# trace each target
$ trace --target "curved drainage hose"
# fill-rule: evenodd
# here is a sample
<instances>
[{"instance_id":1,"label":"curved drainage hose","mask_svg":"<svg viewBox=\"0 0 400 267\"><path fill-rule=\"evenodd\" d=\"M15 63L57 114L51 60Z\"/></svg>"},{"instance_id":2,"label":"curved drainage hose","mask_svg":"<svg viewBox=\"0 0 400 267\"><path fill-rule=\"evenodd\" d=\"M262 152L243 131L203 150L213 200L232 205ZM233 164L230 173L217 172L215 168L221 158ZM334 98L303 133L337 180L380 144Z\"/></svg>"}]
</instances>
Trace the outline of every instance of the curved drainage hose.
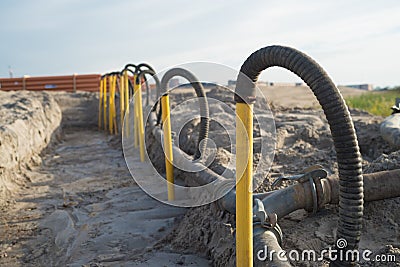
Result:
<instances>
[{"instance_id":1,"label":"curved drainage hose","mask_svg":"<svg viewBox=\"0 0 400 267\"><path fill-rule=\"evenodd\" d=\"M136 75L139 69L137 65L133 64L129 63L131 64L126 64L122 71L126 71L125 70L129 72L130 72L134 77L135 73ZM128 78L129 84L129 95L132 96L134 95L133 90L133 85L131 80L129 79ZM133 70L131 69L132 67L133 69Z\"/></svg>"},{"instance_id":2,"label":"curved drainage hose","mask_svg":"<svg viewBox=\"0 0 400 267\"><path fill-rule=\"evenodd\" d=\"M133 87L133 84L130 78L128 76L128 84L129 96L133 96L133 89L134 91ZM135 72L130 69L125 69L132 74L135 74Z\"/></svg>"},{"instance_id":3,"label":"curved drainage hose","mask_svg":"<svg viewBox=\"0 0 400 267\"><path fill-rule=\"evenodd\" d=\"M174 68L167 71L162 78L161 83L161 94L164 95L170 93L167 89L169 80L175 76L179 76L184 78L190 82L195 91L198 98L199 98L200 116L201 116L200 125L199 137L197 143L196 151L194 156L194 160L199 159L204 153L207 145L207 141L209 128L209 111L208 104L204 90L202 85L197 78L192 73L187 70L180 68ZM158 116L158 123L160 123L160 116Z\"/></svg>"},{"instance_id":4,"label":"curved drainage hose","mask_svg":"<svg viewBox=\"0 0 400 267\"><path fill-rule=\"evenodd\" d=\"M134 72L136 72L138 70L138 66L134 64L128 63L130 64L126 64L123 70L128 70L129 68L129 71L131 67L134 68Z\"/></svg>"},{"instance_id":5,"label":"curved drainage hose","mask_svg":"<svg viewBox=\"0 0 400 267\"><path fill-rule=\"evenodd\" d=\"M139 63L141 64L137 65L137 68L140 70L142 70L143 66L144 67L151 71L155 73L155 71L149 64L145 63Z\"/></svg>"},{"instance_id":6,"label":"curved drainage hose","mask_svg":"<svg viewBox=\"0 0 400 267\"><path fill-rule=\"evenodd\" d=\"M139 70L139 73L137 77L137 78L140 83L142 76L145 80L146 84L146 106L150 105L149 104L150 94L148 82L145 75L147 74L152 76L155 81L156 85L156 89L157 93L156 99L158 100L159 96L159 92L161 91L161 84L159 79L157 75L153 69L149 69L145 70ZM154 106L153 110L155 110L157 105L157 102Z\"/></svg>"},{"instance_id":7,"label":"curved drainage hose","mask_svg":"<svg viewBox=\"0 0 400 267\"><path fill-rule=\"evenodd\" d=\"M138 75L140 75L141 72L144 72L153 76L157 73L155 71L149 64L145 63L140 63L140 64L136 66ZM145 75L143 75L146 87L146 107L147 105L148 107L150 98L149 85ZM157 85L159 86L159 79ZM142 70L144 69L142 68L148 68L146 69ZM158 100L158 95L157 98ZM153 73L155 74L152 74ZM157 84L157 81L156 82ZM158 90L157 91L158 93Z\"/></svg>"},{"instance_id":8,"label":"curved drainage hose","mask_svg":"<svg viewBox=\"0 0 400 267\"><path fill-rule=\"evenodd\" d=\"M287 69L298 75L311 89L318 100L323 109L330 126L336 152L339 171L340 186L339 201L339 218L337 234L337 239L343 238L347 240L347 250L357 249L361 234L363 210L363 181L361 159L358 143L353 124L350 114L341 94L327 74L313 59L301 52L292 48L280 46L270 46L261 49L250 55L241 67L241 71L238 77L236 88L235 101L241 103L253 103L256 97L255 84L261 71L274 66L279 66ZM333 265L344 266L355 264L351 262L334 262Z\"/></svg>"}]
</instances>

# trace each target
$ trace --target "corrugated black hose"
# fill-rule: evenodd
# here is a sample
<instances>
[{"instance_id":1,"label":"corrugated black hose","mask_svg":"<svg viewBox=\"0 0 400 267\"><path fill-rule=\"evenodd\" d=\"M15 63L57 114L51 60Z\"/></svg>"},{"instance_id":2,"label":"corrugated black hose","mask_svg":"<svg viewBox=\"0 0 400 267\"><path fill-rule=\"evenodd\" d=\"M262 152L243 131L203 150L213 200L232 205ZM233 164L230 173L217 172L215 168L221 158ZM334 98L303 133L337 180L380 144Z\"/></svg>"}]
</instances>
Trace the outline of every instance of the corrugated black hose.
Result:
<instances>
[{"instance_id":1,"label":"corrugated black hose","mask_svg":"<svg viewBox=\"0 0 400 267\"><path fill-rule=\"evenodd\" d=\"M145 72L153 76L157 74L156 73L155 71L149 64L145 63L139 63L141 64L137 65L137 71L139 75L142 71L147 71ZM149 86L146 76L144 75L143 77L145 81L146 91L146 106L148 106L150 101L150 97ZM144 69L142 68L148 68L146 69L142 70ZM155 74L150 74L153 73ZM156 82L157 84L157 81ZM158 97L157 98L158 100Z\"/></svg>"},{"instance_id":2,"label":"corrugated black hose","mask_svg":"<svg viewBox=\"0 0 400 267\"><path fill-rule=\"evenodd\" d=\"M199 159L204 153L207 145L207 141L209 129L209 111L208 102L204 90L203 86L194 74L187 70L182 68L174 68L167 71L162 78L161 83L161 96L169 93L168 87L168 83L170 79L176 76L182 77L189 81L194 89L199 100L200 116L201 117L200 124L199 137L197 143L196 151L194 156L194 160ZM157 119L159 125L161 118L161 108Z\"/></svg>"},{"instance_id":3,"label":"corrugated black hose","mask_svg":"<svg viewBox=\"0 0 400 267\"><path fill-rule=\"evenodd\" d=\"M138 70L139 70L138 66L137 66L134 64L126 64L122 72L126 70L130 72L133 75L137 74ZM128 79L128 85L129 91L129 95L132 96L134 95L133 89L133 85L130 79ZM131 68L131 67L135 69L133 71Z\"/></svg>"},{"instance_id":4,"label":"corrugated black hose","mask_svg":"<svg viewBox=\"0 0 400 267\"><path fill-rule=\"evenodd\" d=\"M161 83L157 75L154 70L150 69L145 69L147 70L139 70L139 72L137 78L137 82L140 82L142 77L145 79L146 85L146 95L147 93L146 100L146 106L150 105L149 104L150 94L149 87L147 83L146 74L151 75L155 81L156 85L156 93L157 91L156 101L158 101L159 95L160 90L161 92ZM157 106L157 102L156 103L153 108L153 110L155 110Z\"/></svg>"},{"instance_id":5,"label":"corrugated black hose","mask_svg":"<svg viewBox=\"0 0 400 267\"><path fill-rule=\"evenodd\" d=\"M253 103L256 98L255 90L256 82L261 71L274 66L279 66L289 70L297 75L310 87L323 109L329 124L336 152L339 172L340 185L339 190L339 219L336 239L346 239L347 245L342 251L357 249L360 240L363 214L363 182L361 156L355 131L351 116L347 106L341 94L326 72L311 58L305 54L295 49L282 46L269 46L260 49L249 56L242 66L237 81L235 99L236 102L242 102ZM331 263L331 266L345 266L354 265L355 261L336 261ZM336 249L341 250L337 246Z\"/></svg>"}]
</instances>

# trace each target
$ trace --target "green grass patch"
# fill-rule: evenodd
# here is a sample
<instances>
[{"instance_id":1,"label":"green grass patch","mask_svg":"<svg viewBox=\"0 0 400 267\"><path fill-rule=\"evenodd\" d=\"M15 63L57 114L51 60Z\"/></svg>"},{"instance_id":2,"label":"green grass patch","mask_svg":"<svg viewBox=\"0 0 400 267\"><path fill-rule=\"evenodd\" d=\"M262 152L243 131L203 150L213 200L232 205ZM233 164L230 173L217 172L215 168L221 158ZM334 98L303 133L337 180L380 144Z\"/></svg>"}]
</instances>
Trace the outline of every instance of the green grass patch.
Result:
<instances>
[{"instance_id":1,"label":"green grass patch","mask_svg":"<svg viewBox=\"0 0 400 267\"><path fill-rule=\"evenodd\" d=\"M396 87L395 89L384 91L378 92L380 91L367 92L363 94L356 96L352 96L345 98L346 102L349 107L363 110L375 115L384 116L389 116L392 112L391 108L395 103L396 97L400 97L400 87Z\"/></svg>"}]
</instances>

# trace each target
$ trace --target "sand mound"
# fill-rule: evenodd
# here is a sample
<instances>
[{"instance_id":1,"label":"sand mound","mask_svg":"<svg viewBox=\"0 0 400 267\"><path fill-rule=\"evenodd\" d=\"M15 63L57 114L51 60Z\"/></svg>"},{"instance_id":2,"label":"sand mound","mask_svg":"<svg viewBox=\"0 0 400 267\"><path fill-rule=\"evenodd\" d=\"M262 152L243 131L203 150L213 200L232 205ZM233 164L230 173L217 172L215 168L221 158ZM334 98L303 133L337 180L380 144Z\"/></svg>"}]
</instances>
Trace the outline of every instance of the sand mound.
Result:
<instances>
[{"instance_id":1,"label":"sand mound","mask_svg":"<svg viewBox=\"0 0 400 267\"><path fill-rule=\"evenodd\" d=\"M36 164L40 162L38 155L49 143L53 134L60 125L61 117L61 111L55 100L48 93L44 92L35 93L26 91L18 92L0 92L0 168L0 207L13 200L10 197L13 191L24 184L25 180L20 170L31 163Z\"/></svg>"}]
</instances>

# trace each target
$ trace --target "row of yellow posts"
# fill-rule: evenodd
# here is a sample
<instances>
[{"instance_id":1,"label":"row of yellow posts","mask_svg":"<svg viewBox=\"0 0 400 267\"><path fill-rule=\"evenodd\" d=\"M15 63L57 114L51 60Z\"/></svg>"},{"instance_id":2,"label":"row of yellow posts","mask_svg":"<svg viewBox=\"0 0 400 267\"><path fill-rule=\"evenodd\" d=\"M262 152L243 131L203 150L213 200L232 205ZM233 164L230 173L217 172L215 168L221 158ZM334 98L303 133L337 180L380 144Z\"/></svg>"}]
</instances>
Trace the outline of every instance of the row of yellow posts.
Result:
<instances>
[{"instance_id":1,"label":"row of yellow posts","mask_svg":"<svg viewBox=\"0 0 400 267\"><path fill-rule=\"evenodd\" d=\"M122 72L113 72L106 74L101 77L99 89L99 104L98 125L99 129L103 129L107 131L111 134L118 134L119 132L127 137L130 137L130 102L133 97L134 99L134 109L133 120L134 144L135 148L140 148L140 158L143 163L145 159L144 125L143 118L142 97L140 79L138 78L140 74L135 70L132 76L128 74L128 69L125 68ZM117 92L119 97L119 107L118 109L116 103L116 98ZM117 119L117 112L119 110L119 122ZM133 86L133 92L129 89Z\"/></svg>"},{"instance_id":2,"label":"row of yellow posts","mask_svg":"<svg viewBox=\"0 0 400 267\"><path fill-rule=\"evenodd\" d=\"M108 130L110 134L118 134L118 128L116 116L115 96L117 84L117 75L106 75L101 78L100 83L99 106L99 115L98 120L99 130L101 128L103 120L103 124L104 130Z\"/></svg>"},{"instance_id":3,"label":"row of yellow posts","mask_svg":"<svg viewBox=\"0 0 400 267\"><path fill-rule=\"evenodd\" d=\"M140 65L127 64L122 72L113 72L103 75L100 80L99 103L99 110L98 125L99 129L103 128L111 134L118 134L119 131L127 137L130 135L130 111L129 104L132 99L134 103L133 114L133 133L134 131L133 139L134 147L140 149L140 158L143 163L145 160L145 126L143 118L143 107L141 82L142 74L152 74L148 71L152 71L155 74L154 70L148 64L138 64ZM172 150L172 139L171 132L168 95L161 96L162 114L164 137L164 146L166 149L165 163L167 172L168 190L168 200L174 200L174 186ZM119 94L120 103L119 110L120 124L117 123L117 116L116 95L117 91ZM142 73L141 67L148 68ZM130 70L131 66L135 70Z\"/></svg>"},{"instance_id":4,"label":"row of yellow posts","mask_svg":"<svg viewBox=\"0 0 400 267\"><path fill-rule=\"evenodd\" d=\"M129 119L123 118L129 118L130 112L129 104L132 98L134 98L134 107L133 111L134 125L134 147L140 147L140 158L143 163L145 159L143 110L142 99L140 73L136 68L132 76L128 75L128 70L126 66L122 73L114 72L102 76L100 83L99 102L99 114L98 121L99 129L103 128L111 134L118 134L119 131L127 136L130 136ZM252 105L244 103L236 103L236 133L237 137L236 144L236 172L237 176L236 197L236 224L237 228L236 247L237 266L252 266L253 264L252 201L252 166L253 144L252 136L253 128L253 114ZM174 190L173 163L172 142L170 119L170 113L169 96L167 94L161 97L162 115L164 138L166 172L168 195L168 200L171 201L175 199ZM120 122L118 126L117 118L116 95L117 91L119 92L120 104L119 110L120 114ZM133 92L129 89L133 86Z\"/></svg>"},{"instance_id":5,"label":"row of yellow posts","mask_svg":"<svg viewBox=\"0 0 400 267\"><path fill-rule=\"evenodd\" d=\"M126 136L130 136L130 114L129 103L133 97L134 103L133 113L134 129L133 142L135 148L140 148L140 158L142 162L145 161L145 149L143 111L143 105L141 89L141 73L140 66L144 65L151 70L154 71L151 67L146 64L141 64L137 66L132 64L127 64L122 72L113 72L103 75L100 80L99 103L99 108L98 127L107 131L111 134L117 134L120 132ZM170 114L169 97L168 94L161 97L162 115L164 137L166 176L168 183L168 200L171 201L175 199L174 188L173 165L172 138L171 133ZM119 93L120 103L119 111L120 123L117 123L117 116L116 95L117 91ZM128 67L135 67L133 71ZM133 92L129 89L133 87ZM131 77L129 73L133 74Z\"/></svg>"}]
</instances>

